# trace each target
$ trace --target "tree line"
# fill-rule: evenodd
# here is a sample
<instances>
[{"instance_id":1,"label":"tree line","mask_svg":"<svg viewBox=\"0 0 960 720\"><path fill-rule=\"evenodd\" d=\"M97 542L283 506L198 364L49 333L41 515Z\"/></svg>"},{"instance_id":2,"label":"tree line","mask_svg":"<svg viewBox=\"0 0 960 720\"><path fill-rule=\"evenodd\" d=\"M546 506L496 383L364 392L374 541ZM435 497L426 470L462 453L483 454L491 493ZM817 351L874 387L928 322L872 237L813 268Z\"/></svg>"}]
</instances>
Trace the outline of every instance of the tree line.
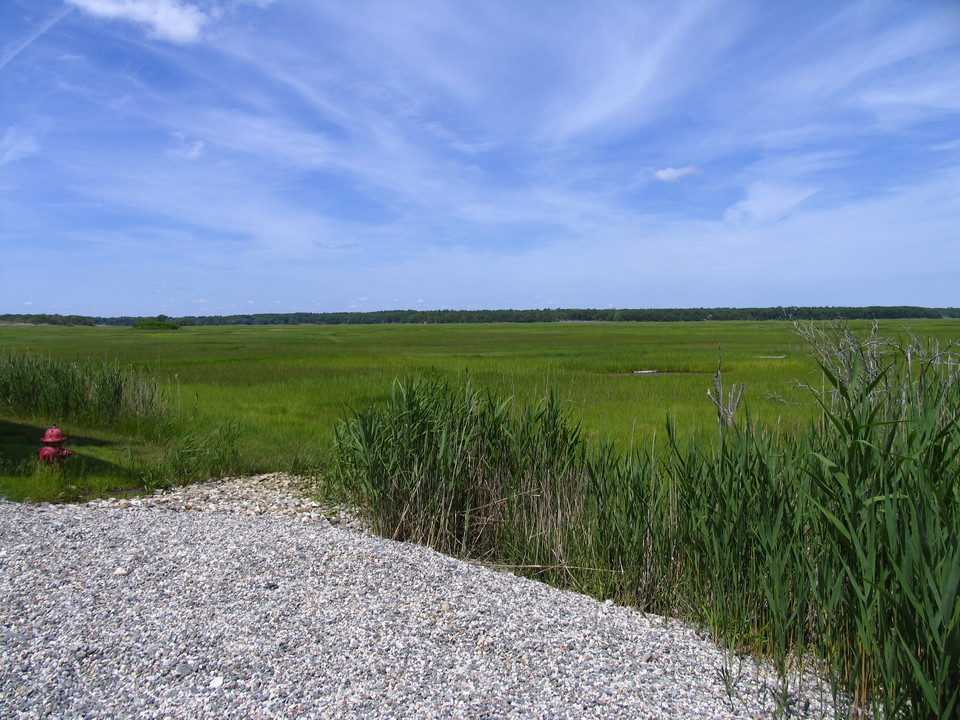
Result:
<instances>
[{"instance_id":1,"label":"tree line","mask_svg":"<svg viewBox=\"0 0 960 720\"><path fill-rule=\"evenodd\" d=\"M507 323L586 322L680 322L713 321L922 319L960 318L960 309L907 306L824 307L778 306L762 308L728 308L595 309L461 310L387 310L366 312L290 313L270 313L173 317L161 316L122 316L110 317L46 314L0 314L0 322L9 323L75 326L132 326L145 321L163 320L182 326L213 325L289 325L312 324L326 325L375 324Z\"/></svg>"}]
</instances>

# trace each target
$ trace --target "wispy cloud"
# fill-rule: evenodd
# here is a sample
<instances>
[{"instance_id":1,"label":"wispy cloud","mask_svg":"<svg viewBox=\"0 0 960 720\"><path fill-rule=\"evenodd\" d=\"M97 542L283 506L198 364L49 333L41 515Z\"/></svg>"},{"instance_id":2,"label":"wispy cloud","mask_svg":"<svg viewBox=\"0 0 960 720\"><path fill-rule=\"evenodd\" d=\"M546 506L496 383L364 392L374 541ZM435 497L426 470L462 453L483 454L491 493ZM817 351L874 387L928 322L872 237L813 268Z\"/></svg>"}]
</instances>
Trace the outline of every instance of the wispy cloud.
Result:
<instances>
[{"instance_id":1,"label":"wispy cloud","mask_svg":"<svg viewBox=\"0 0 960 720\"><path fill-rule=\"evenodd\" d=\"M899 124L918 122L926 118L929 110L960 112L960 61L937 63L936 66L903 73L896 77L876 81L855 96L855 100L887 122L895 121ZM960 34L960 20L957 24Z\"/></svg>"},{"instance_id":2,"label":"wispy cloud","mask_svg":"<svg viewBox=\"0 0 960 720\"><path fill-rule=\"evenodd\" d=\"M905 72L911 72L911 66L930 58L931 54L955 44L958 17L955 11L948 14L936 12L918 17L907 14L897 17L864 14L862 7L848 7L807 31L803 45L796 44L796 67L779 76L784 83L778 93L785 97L790 96L801 102L812 103L837 95L852 88L856 89L881 81L892 71L894 77ZM859 32L851 33L851 28L857 28Z\"/></svg>"},{"instance_id":3,"label":"wispy cloud","mask_svg":"<svg viewBox=\"0 0 960 720\"><path fill-rule=\"evenodd\" d=\"M568 73L544 126L546 140L566 141L588 132L640 127L656 119L670 103L701 80L703 69L739 35L739 15L732 7L721 13L715 4L693 1L679 6L664 3L614 4L591 8L589 13L575 18L581 25L573 49L564 53Z\"/></svg>"},{"instance_id":4,"label":"wispy cloud","mask_svg":"<svg viewBox=\"0 0 960 720\"><path fill-rule=\"evenodd\" d=\"M17 89L0 108L0 161L6 162L0 199L3 259L28 261L31 238L42 238L78 270L66 284L38 277L0 282L0 304L49 297L84 311L128 313L140 289L162 281L164 306L143 312L175 314L189 298L205 298L207 310L247 307L342 309L364 297L363 307L412 306L677 305L827 303L839 273L816 260L828 251L841 263L875 250L860 266L882 279L906 268L912 276L901 282L932 303L955 292L936 272L960 261L949 227L960 225L960 206L947 189L957 176L959 44L950 38L944 6L863 5L815 11L799 0L767 5L732 2L590 2L454 3L437 0L276 3L241 0L69 0L13 0L22 24L5 52L4 82ZM923 248L927 257L904 258L902 237ZM865 277L856 290L865 300L872 291Z\"/></svg>"},{"instance_id":5,"label":"wispy cloud","mask_svg":"<svg viewBox=\"0 0 960 720\"><path fill-rule=\"evenodd\" d=\"M178 0L68 0L66 1L93 16L110 20L124 20L146 26L153 37L176 43L190 43L199 40L202 28L211 18L195 5L182 3Z\"/></svg>"},{"instance_id":6,"label":"wispy cloud","mask_svg":"<svg viewBox=\"0 0 960 720\"><path fill-rule=\"evenodd\" d=\"M0 139L0 166L29 156L39 151L40 147L35 135L18 126L13 126L6 129Z\"/></svg>"},{"instance_id":7,"label":"wispy cloud","mask_svg":"<svg viewBox=\"0 0 960 720\"><path fill-rule=\"evenodd\" d=\"M203 155L206 143L202 140L190 140L183 132L175 132L173 135L176 141L176 145L169 152L173 156L188 160L195 160Z\"/></svg>"},{"instance_id":8,"label":"wispy cloud","mask_svg":"<svg viewBox=\"0 0 960 720\"><path fill-rule=\"evenodd\" d=\"M747 189L747 197L731 206L724 212L724 221L737 225L757 226L782 219L796 210L801 203L815 193L818 189L810 187L787 187L774 185L762 181L751 184Z\"/></svg>"}]
</instances>

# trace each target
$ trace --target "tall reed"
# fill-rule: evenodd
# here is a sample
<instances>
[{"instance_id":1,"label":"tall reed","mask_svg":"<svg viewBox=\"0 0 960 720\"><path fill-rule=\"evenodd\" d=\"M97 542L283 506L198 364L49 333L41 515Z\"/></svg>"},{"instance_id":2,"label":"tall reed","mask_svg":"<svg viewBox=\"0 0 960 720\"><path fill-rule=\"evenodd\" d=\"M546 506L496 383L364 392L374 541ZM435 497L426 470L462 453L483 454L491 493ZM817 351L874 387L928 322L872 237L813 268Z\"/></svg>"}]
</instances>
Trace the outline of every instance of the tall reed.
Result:
<instances>
[{"instance_id":1,"label":"tall reed","mask_svg":"<svg viewBox=\"0 0 960 720\"><path fill-rule=\"evenodd\" d=\"M551 396L532 409L468 386L455 388L433 378L396 382L388 403L355 412L337 427L336 476L385 534L512 567L550 582L706 624L724 641L770 657L785 679L790 669L815 657L835 683L842 713L877 712L889 717L950 718L960 713L960 405L956 353L912 338L905 344L818 326L799 328L818 353L825 382L814 394L821 409L820 422L784 435L767 430L748 417L731 425L721 422L716 437L681 441L668 425L668 443L621 452L611 444L589 445Z\"/></svg>"},{"instance_id":2,"label":"tall reed","mask_svg":"<svg viewBox=\"0 0 960 720\"><path fill-rule=\"evenodd\" d=\"M541 407L518 414L512 399L500 399L469 384L454 389L437 377L394 382L388 403L358 411L336 428L336 474L348 494L370 511L375 528L383 534L429 544L444 551L486 558L519 558L525 564L540 564L545 568L567 566L563 548L567 542L563 521L577 510L565 505L583 494L577 489L580 447L579 430L565 423L555 398L548 398Z\"/></svg>"},{"instance_id":3,"label":"tall reed","mask_svg":"<svg viewBox=\"0 0 960 720\"><path fill-rule=\"evenodd\" d=\"M167 402L155 378L144 373L105 362L93 363L73 363L32 354L10 354L0 357L0 408L3 412L19 416L44 417L59 421L70 419L103 424L127 420L159 420L167 413Z\"/></svg>"},{"instance_id":4,"label":"tall reed","mask_svg":"<svg viewBox=\"0 0 960 720\"><path fill-rule=\"evenodd\" d=\"M832 343L822 343L823 335L812 336L828 386L818 397L823 413L822 431L812 435L805 468L811 480L809 494L820 551L817 556L819 575L814 591L821 614L832 619L820 628L834 668L858 704L882 707L889 718L899 715L945 719L960 715L960 425L960 380L957 354L914 338L903 344L882 339L874 333L862 340L841 327Z\"/></svg>"}]
</instances>

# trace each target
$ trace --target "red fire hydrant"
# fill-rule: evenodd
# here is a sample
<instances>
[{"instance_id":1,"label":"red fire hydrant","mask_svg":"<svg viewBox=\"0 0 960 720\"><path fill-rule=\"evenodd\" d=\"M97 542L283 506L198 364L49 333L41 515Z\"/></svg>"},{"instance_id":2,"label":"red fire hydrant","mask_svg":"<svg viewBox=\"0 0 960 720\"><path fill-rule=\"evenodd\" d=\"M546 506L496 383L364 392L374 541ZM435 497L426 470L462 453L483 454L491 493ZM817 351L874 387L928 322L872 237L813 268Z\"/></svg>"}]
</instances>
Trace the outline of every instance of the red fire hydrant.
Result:
<instances>
[{"instance_id":1,"label":"red fire hydrant","mask_svg":"<svg viewBox=\"0 0 960 720\"><path fill-rule=\"evenodd\" d=\"M67 438L58 427L54 425L47 429L40 441L46 445L36 452L40 460L47 463L59 463L72 454L72 452L62 447Z\"/></svg>"}]
</instances>

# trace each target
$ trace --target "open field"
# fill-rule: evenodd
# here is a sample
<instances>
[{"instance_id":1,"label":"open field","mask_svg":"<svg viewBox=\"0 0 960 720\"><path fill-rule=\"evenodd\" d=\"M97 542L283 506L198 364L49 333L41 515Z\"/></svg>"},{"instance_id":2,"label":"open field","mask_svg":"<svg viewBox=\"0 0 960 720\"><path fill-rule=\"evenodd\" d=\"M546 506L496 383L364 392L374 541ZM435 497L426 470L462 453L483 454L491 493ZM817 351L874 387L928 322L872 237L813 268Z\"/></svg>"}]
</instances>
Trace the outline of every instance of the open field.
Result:
<instances>
[{"instance_id":1,"label":"open field","mask_svg":"<svg viewBox=\"0 0 960 720\"><path fill-rule=\"evenodd\" d=\"M817 414L811 394L797 382L820 386L821 378L808 346L787 322L707 322L699 323L552 323L548 324L202 327L153 332L128 328L0 326L0 346L5 354L31 353L78 363L111 362L155 376L178 414L172 437L216 444L222 436L240 452L232 463L235 471L314 470L326 465L335 423L346 411L386 397L393 379L433 373L458 383L464 379L529 402L541 399L550 387L589 439L614 441L623 448L662 437L668 416L684 434L714 427L717 413L706 395L722 351L724 384L745 383L743 410L769 425L791 428ZM55 417L6 417L1 451L7 474L20 456L31 456L43 426L57 422L71 438L73 468L84 466L88 475L114 478L100 483L102 490L130 484L116 481L140 461L159 455L168 441L139 437L136 433L77 424ZM880 333L890 336L910 332L949 340L960 340L960 321L883 322Z\"/></svg>"}]
</instances>

